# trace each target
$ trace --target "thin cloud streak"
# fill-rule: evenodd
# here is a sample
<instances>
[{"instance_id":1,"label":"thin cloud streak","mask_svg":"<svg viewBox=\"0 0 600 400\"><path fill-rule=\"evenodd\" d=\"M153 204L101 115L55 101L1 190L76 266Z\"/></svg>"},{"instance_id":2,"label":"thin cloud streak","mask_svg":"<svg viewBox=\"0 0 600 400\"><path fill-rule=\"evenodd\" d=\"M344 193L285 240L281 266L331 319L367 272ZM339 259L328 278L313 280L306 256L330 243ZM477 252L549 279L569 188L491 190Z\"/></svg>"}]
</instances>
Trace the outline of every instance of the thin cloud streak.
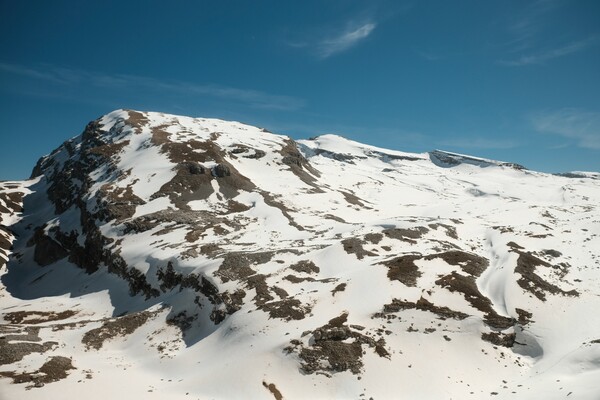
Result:
<instances>
[{"instance_id":1,"label":"thin cloud streak","mask_svg":"<svg viewBox=\"0 0 600 400\"><path fill-rule=\"evenodd\" d=\"M559 58L582 51L591 46L597 43L596 37L594 37L579 41L570 43L564 46L555 48L535 54L525 55L515 60L503 61L499 62L503 65L517 67L538 64L542 64L553 59Z\"/></svg>"},{"instance_id":2,"label":"thin cloud streak","mask_svg":"<svg viewBox=\"0 0 600 400\"><path fill-rule=\"evenodd\" d=\"M533 47L540 33L546 25L546 16L551 12L557 9L560 5L560 0L537 0L525 7L522 12L515 17L513 21L509 23L507 30L514 38L505 44L511 48L508 52L515 53L524 51Z\"/></svg>"},{"instance_id":3,"label":"thin cloud streak","mask_svg":"<svg viewBox=\"0 0 600 400\"><path fill-rule=\"evenodd\" d=\"M532 124L536 131L542 133L558 135L575 142L577 146L590 149L600 150L600 112L583 110L572 108L564 108L559 110L542 112L535 115L531 118Z\"/></svg>"},{"instance_id":4,"label":"thin cloud streak","mask_svg":"<svg viewBox=\"0 0 600 400\"><path fill-rule=\"evenodd\" d=\"M319 57L324 59L345 51L352 47L369 36L377 26L375 23L369 22L358 27L349 29L333 37L321 40L317 45L317 53Z\"/></svg>"},{"instance_id":5,"label":"thin cloud streak","mask_svg":"<svg viewBox=\"0 0 600 400\"><path fill-rule=\"evenodd\" d=\"M283 95L275 95L251 89L243 89L211 84L203 85L188 82L174 81L166 81L154 78L134 75L120 74L111 75L102 73L50 66L46 66L43 70L14 64L0 63L0 71L6 73L44 81L54 84L66 86L92 86L105 89L142 89L151 91L168 92L172 94L213 97L245 104L255 108L279 110L297 110L303 108L306 103L301 99Z\"/></svg>"}]
</instances>

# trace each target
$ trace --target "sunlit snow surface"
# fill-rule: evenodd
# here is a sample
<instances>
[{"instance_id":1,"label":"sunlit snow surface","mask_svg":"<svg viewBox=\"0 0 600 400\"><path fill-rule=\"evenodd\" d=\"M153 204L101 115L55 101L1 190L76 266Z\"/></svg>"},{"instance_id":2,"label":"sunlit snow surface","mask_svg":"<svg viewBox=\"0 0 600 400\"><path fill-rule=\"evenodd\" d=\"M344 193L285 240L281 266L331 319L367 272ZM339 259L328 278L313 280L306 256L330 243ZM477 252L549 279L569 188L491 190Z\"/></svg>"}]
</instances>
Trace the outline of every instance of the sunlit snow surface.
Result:
<instances>
[{"instance_id":1,"label":"sunlit snow surface","mask_svg":"<svg viewBox=\"0 0 600 400\"><path fill-rule=\"evenodd\" d=\"M295 143L308 164L294 167L283 159L291 139L240 123L118 110L99 119L103 143L115 145L118 151L89 174L90 185L80 201L89 213L104 207L98 200L102 190L129 191L141 200L125 220L96 221L99 232L111 242L105 246L122 257L130 271L136 269L159 295L147 298L141 293L131 297L128 283L102 265L91 275L65 258L41 267L34 260L35 247L30 240L38 226L50 237L57 231L76 234L76 242L83 246L86 241L79 202L55 215L55 206L47 194L53 183L51 175L81 151L82 137L75 138L48 157L54 161L41 176L26 182L0 182L1 237L13 241L13 248L0 253L9 262L1 269L0 312L6 323L0 327L4 336L38 327L39 343L55 342L48 351L30 353L21 360L0 365L0 372L34 372L51 356L71 357L73 367L66 378L37 387L0 377L0 399L230 399L274 399L269 383L286 399L470 399L599 399L600 395L600 185L598 174L581 172L558 176L521 169L506 163L441 152L414 154L377 148L330 135ZM389 278L386 262L403 255L432 255L454 250L483 257L490 263L476 279L476 287L500 317L515 318L515 325L503 333L517 333L513 347L504 347L482 340L482 334L501 331L486 325L484 313L459 292L440 286L439 278L464 271L440 258L416 259L419 274L414 285ZM362 369L358 375L348 370L307 373L297 351L288 351L292 340L306 347L314 345L313 331L346 312L348 325L363 327L360 332L384 339L388 357L382 357L363 343ZM275 318L257 305L258 289L245 278L225 280L218 272L226 254L273 251L271 259L250 265L254 273L262 276L275 301L281 299L272 290L282 290L305 307L303 319ZM208 196L192 194L183 213L176 197L158 193L178 175L183 161L175 162L157 140L159 130L169 143L211 143L224 160L212 160L205 144L192 151L202 155ZM170 263L178 273L204 276L223 293L245 292L241 307L216 325L210 317L215 305L188 287L162 288L158 273ZM100 349L88 348L82 341L85 333L100 327L108 318L148 310L149 319L132 332L105 340ZM543 292L544 300L519 284L519 250L548 264L534 269L539 278L564 293ZM442 319L434 313L413 308L393 312L393 319L377 316L395 299L413 303L421 299L469 315L463 319ZM16 312L59 312L69 310L77 312L65 319L28 324L27 319L11 325L8 317ZM212 175L218 162L224 162L249 181L232 198L226 181ZM127 224L166 210L174 215L143 231L130 230ZM24 193L24 212L10 212L2 195L12 191ZM420 237L399 239L385 234L372 242L365 237L395 229L399 231L424 229ZM184 332L174 324L165 322L183 311L194 318ZM320 270L316 273L297 272L289 267L302 260L311 260ZM521 324L516 308L532 314L529 322ZM346 239L357 239L364 254L348 247ZM81 189L82 181L73 176L71 190ZM212 244L218 251L202 250Z\"/></svg>"}]
</instances>

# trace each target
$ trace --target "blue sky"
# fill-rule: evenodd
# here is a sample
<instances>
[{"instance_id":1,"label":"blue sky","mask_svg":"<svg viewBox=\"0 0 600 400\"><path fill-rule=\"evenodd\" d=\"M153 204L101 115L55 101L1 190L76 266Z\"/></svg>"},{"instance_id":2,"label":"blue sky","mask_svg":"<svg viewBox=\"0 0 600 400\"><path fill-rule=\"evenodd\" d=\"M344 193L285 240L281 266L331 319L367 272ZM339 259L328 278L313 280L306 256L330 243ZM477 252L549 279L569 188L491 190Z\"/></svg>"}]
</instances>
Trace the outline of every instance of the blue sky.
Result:
<instances>
[{"instance_id":1,"label":"blue sky","mask_svg":"<svg viewBox=\"0 0 600 400\"><path fill-rule=\"evenodd\" d=\"M243 121L300 139L331 132L369 144L406 151L421 152L437 148L518 163L540 171L600 170L600 2L594 0L484 1L228 1L0 1L0 179L27 178L36 160L82 130L87 122L119 107Z\"/></svg>"}]
</instances>

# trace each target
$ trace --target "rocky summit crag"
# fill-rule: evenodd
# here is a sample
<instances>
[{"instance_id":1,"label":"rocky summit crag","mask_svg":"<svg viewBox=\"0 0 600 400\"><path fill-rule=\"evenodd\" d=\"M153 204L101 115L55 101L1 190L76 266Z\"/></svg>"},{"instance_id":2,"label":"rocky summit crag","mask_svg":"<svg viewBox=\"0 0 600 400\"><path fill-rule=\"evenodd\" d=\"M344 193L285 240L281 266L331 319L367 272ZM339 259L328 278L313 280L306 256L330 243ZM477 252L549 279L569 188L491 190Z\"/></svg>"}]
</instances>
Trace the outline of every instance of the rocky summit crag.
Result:
<instances>
[{"instance_id":1,"label":"rocky summit crag","mask_svg":"<svg viewBox=\"0 0 600 400\"><path fill-rule=\"evenodd\" d=\"M332 135L298 141L241 123L119 109L88 124L82 134L66 142L37 163L29 180L0 183L0 399L106 399L310 398L397 399L541 398L598 399L600 395L600 183L595 173L572 173L559 176L530 171L522 166L440 151L412 154L372 147Z\"/></svg>"}]
</instances>

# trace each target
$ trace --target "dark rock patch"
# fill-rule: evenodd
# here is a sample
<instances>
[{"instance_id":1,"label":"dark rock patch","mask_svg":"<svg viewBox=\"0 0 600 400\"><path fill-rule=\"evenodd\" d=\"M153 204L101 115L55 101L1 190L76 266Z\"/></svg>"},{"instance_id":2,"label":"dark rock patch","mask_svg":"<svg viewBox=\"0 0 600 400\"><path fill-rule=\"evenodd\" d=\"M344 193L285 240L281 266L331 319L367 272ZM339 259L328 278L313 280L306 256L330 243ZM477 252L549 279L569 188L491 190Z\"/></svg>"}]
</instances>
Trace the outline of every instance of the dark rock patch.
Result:
<instances>
[{"instance_id":1,"label":"dark rock patch","mask_svg":"<svg viewBox=\"0 0 600 400\"><path fill-rule=\"evenodd\" d=\"M136 206L145 204L145 201L134 194L131 185L125 188L115 187L106 183L100 189L97 194L100 207L100 211L97 216L102 220L107 222L114 219L119 222L132 217L135 214Z\"/></svg>"},{"instance_id":2,"label":"dark rock patch","mask_svg":"<svg viewBox=\"0 0 600 400\"><path fill-rule=\"evenodd\" d=\"M542 250L542 254L550 257L555 258L562 256L562 253L556 250L552 249L544 249L546 250Z\"/></svg>"},{"instance_id":3,"label":"dark rock patch","mask_svg":"<svg viewBox=\"0 0 600 400\"><path fill-rule=\"evenodd\" d=\"M71 310L66 310L61 312L31 311L23 311L9 312L3 315L5 320L12 324L26 324L31 325L54 321L67 319L77 314L77 311Z\"/></svg>"},{"instance_id":4,"label":"dark rock patch","mask_svg":"<svg viewBox=\"0 0 600 400\"><path fill-rule=\"evenodd\" d=\"M268 382L264 381L262 383L265 388L269 390L269 391L275 398L275 400L283 400L283 397L281 393L277 388L275 384L271 383L266 383Z\"/></svg>"},{"instance_id":5,"label":"dark rock patch","mask_svg":"<svg viewBox=\"0 0 600 400\"><path fill-rule=\"evenodd\" d=\"M185 336L186 331L190 329L193 323L198 317L197 315L188 315L187 311L182 311L173 316L166 319L167 324L179 328L183 335Z\"/></svg>"},{"instance_id":6,"label":"dark rock patch","mask_svg":"<svg viewBox=\"0 0 600 400\"><path fill-rule=\"evenodd\" d=\"M44 386L46 384L58 381L67 378L69 370L76 369L72 364L72 360L69 358L61 356L51 356L38 370L31 372L17 373L10 371L4 371L0 372L0 376L4 376L12 379L13 383L18 384L29 383L28 388L34 387L37 388Z\"/></svg>"},{"instance_id":7,"label":"dark rock patch","mask_svg":"<svg viewBox=\"0 0 600 400\"><path fill-rule=\"evenodd\" d=\"M313 261L307 260L303 260L291 265L289 268L297 272L301 272L309 274L318 274L320 271L319 267L316 266Z\"/></svg>"},{"instance_id":8,"label":"dark rock patch","mask_svg":"<svg viewBox=\"0 0 600 400\"><path fill-rule=\"evenodd\" d=\"M0 365L11 364L21 360L27 355L33 353L44 353L56 347L59 343L51 341L40 343L41 339L39 336L39 327L11 328L0 327L0 332L3 336L0 336Z\"/></svg>"},{"instance_id":9,"label":"dark rock patch","mask_svg":"<svg viewBox=\"0 0 600 400\"><path fill-rule=\"evenodd\" d=\"M447 289L452 292L460 292L464 297L472 306L485 314L484 321L490 326L497 329L506 329L513 326L516 321L512 318L501 316L493 309L492 302L486 297L482 295L478 288L474 277L470 276L464 276L454 271L450 274L444 276L436 281L435 283Z\"/></svg>"},{"instance_id":10,"label":"dark rock patch","mask_svg":"<svg viewBox=\"0 0 600 400\"><path fill-rule=\"evenodd\" d=\"M481 338L483 340L493 344L499 346L510 348L514 346L516 335L513 333L491 332L487 333L482 333Z\"/></svg>"},{"instance_id":11,"label":"dark rock patch","mask_svg":"<svg viewBox=\"0 0 600 400\"><path fill-rule=\"evenodd\" d=\"M314 282L315 280L314 278L310 277L299 277L291 274L286 276L282 279L288 280L289 282L297 284L297 283L301 283L305 281Z\"/></svg>"},{"instance_id":12,"label":"dark rock patch","mask_svg":"<svg viewBox=\"0 0 600 400\"><path fill-rule=\"evenodd\" d=\"M269 206L276 208L280 210L284 216L288 221L290 225L301 231L305 231L305 228L297 223L290 214L291 211L293 211L284 204L278 200L271 194L264 191L260 191L265 203Z\"/></svg>"},{"instance_id":13,"label":"dark rock patch","mask_svg":"<svg viewBox=\"0 0 600 400\"><path fill-rule=\"evenodd\" d=\"M391 303L384 305L382 311L374 315L375 318L385 318L390 314L396 313L405 310L414 309L422 311L428 311L436 315L441 319L445 319L449 318L459 320L463 320L469 316L468 314L458 311L453 310L447 307L442 307L434 305L434 304L422 297L416 302L411 302L404 300L393 299Z\"/></svg>"},{"instance_id":14,"label":"dark rock patch","mask_svg":"<svg viewBox=\"0 0 600 400\"><path fill-rule=\"evenodd\" d=\"M347 238L342 241L343 249L349 254L355 254L358 259L360 260L367 256L376 256L376 254L370 251L366 251L363 247L364 242L358 238Z\"/></svg>"},{"instance_id":15,"label":"dark rock patch","mask_svg":"<svg viewBox=\"0 0 600 400\"><path fill-rule=\"evenodd\" d=\"M290 139L286 139L280 151L282 163L289 166L292 173L293 173L305 183L310 186L318 192L321 193L323 192L316 183L316 178L321 176L320 174L299 151L294 141Z\"/></svg>"},{"instance_id":16,"label":"dark rock patch","mask_svg":"<svg viewBox=\"0 0 600 400\"><path fill-rule=\"evenodd\" d=\"M418 278L422 275L414 261L422 258L422 255L404 255L392 259L383 263L388 269L388 278L393 281L396 280L402 282L405 286L415 287Z\"/></svg>"},{"instance_id":17,"label":"dark rock patch","mask_svg":"<svg viewBox=\"0 0 600 400\"><path fill-rule=\"evenodd\" d=\"M364 236L365 241L367 241L373 244L378 244L383 238L383 234L379 233L369 233Z\"/></svg>"},{"instance_id":18,"label":"dark rock patch","mask_svg":"<svg viewBox=\"0 0 600 400\"><path fill-rule=\"evenodd\" d=\"M415 244L417 239L421 238L424 234L428 232L428 229L424 227L416 227L411 229L395 228L389 228L382 231L382 232L386 237L403 241Z\"/></svg>"},{"instance_id":19,"label":"dark rock patch","mask_svg":"<svg viewBox=\"0 0 600 400\"><path fill-rule=\"evenodd\" d=\"M290 346L285 349L288 353L297 352L301 360L301 368L303 372L308 374L317 373L334 373L348 370L355 374L361 374L363 366L362 358L364 345L374 349L375 353L382 357L389 358L389 354L385 348L385 341L382 337L376 340L372 337L360 332L365 328L352 325L346 325L348 313L345 313L329 321L327 324L314 330L308 346L303 346L299 340L293 340Z\"/></svg>"},{"instance_id":20,"label":"dark rock patch","mask_svg":"<svg viewBox=\"0 0 600 400\"><path fill-rule=\"evenodd\" d=\"M342 283L338 285L331 291L333 297L336 293L345 291L347 285L346 283Z\"/></svg>"},{"instance_id":21,"label":"dark rock patch","mask_svg":"<svg viewBox=\"0 0 600 400\"><path fill-rule=\"evenodd\" d=\"M579 293L574 289L567 291L563 290L557 286L548 282L535 273L537 267L542 267L551 268L553 266L529 253L521 251L514 247L511 251L512 251L518 254L517 265L514 271L522 276L517 281L520 287L536 296L539 300L544 301L546 300L546 293L567 296L579 296Z\"/></svg>"},{"instance_id":22,"label":"dark rock patch","mask_svg":"<svg viewBox=\"0 0 600 400\"><path fill-rule=\"evenodd\" d=\"M85 333L82 339L82 343L86 346L87 350L91 348L98 350L102 347L105 341L118 337L123 337L131 334L145 323L157 313L154 312L144 311L126 315L119 317L106 320L101 327L93 329Z\"/></svg>"},{"instance_id":23,"label":"dark rock patch","mask_svg":"<svg viewBox=\"0 0 600 400\"><path fill-rule=\"evenodd\" d=\"M346 191L340 191L344 197L345 201L350 204L358 206L364 209L370 209L370 207L366 206L363 200L358 197L354 194Z\"/></svg>"},{"instance_id":24,"label":"dark rock patch","mask_svg":"<svg viewBox=\"0 0 600 400\"><path fill-rule=\"evenodd\" d=\"M451 265L460 266L463 271L471 276L478 277L486 270L489 265L489 261L485 258L469 253L457 250L455 250L426 256L423 259L430 260L439 258Z\"/></svg>"},{"instance_id":25,"label":"dark rock patch","mask_svg":"<svg viewBox=\"0 0 600 400\"><path fill-rule=\"evenodd\" d=\"M229 167L225 164L218 164L212 168L212 175L218 178L222 178L226 177L231 176L231 171Z\"/></svg>"},{"instance_id":26,"label":"dark rock patch","mask_svg":"<svg viewBox=\"0 0 600 400\"><path fill-rule=\"evenodd\" d=\"M269 313L270 318L278 318L286 320L299 320L304 319L306 315L310 312L310 307L304 305L298 300L294 298L288 298L281 300L268 302L261 305L259 309Z\"/></svg>"},{"instance_id":27,"label":"dark rock patch","mask_svg":"<svg viewBox=\"0 0 600 400\"><path fill-rule=\"evenodd\" d=\"M435 223L433 224L428 224L429 228L436 230L440 227L444 229L447 236L452 238L454 239L458 239L458 236L457 231L455 227L450 225L439 223Z\"/></svg>"},{"instance_id":28,"label":"dark rock patch","mask_svg":"<svg viewBox=\"0 0 600 400\"><path fill-rule=\"evenodd\" d=\"M232 280L237 281L243 280L256 273L250 266L254 264L263 264L268 262L273 258L274 252L249 253L232 253L234 252L225 254L223 261L214 275L217 276L225 283Z\"/></svg>"},{"instance_id":29,"label":"dark rock patch","mask_svg":"<svg viewBox=\"0 0 600 400\"><path fill-rule=\"evenodd\" d=\"M44 231L44 227L40 227L35 230L34 234L27 244L28 246L35 245L34 252L34 261L41 266L46 266L54 263L68 256L67 250L57 242L48 236Z\"/></svg>"},{"instance_id":30,"label":"dark rock patch","mask_svg":"<svg viewBox=\"0 0 600 400\"><path fill-rule=\"evenodd\" d=\"M518 315L518 321L520 325L525 325L531 322L531 318L533 317L533 314L525 310L519 308L515 308L515 310Z\"/></svg>"}]
</instances>

